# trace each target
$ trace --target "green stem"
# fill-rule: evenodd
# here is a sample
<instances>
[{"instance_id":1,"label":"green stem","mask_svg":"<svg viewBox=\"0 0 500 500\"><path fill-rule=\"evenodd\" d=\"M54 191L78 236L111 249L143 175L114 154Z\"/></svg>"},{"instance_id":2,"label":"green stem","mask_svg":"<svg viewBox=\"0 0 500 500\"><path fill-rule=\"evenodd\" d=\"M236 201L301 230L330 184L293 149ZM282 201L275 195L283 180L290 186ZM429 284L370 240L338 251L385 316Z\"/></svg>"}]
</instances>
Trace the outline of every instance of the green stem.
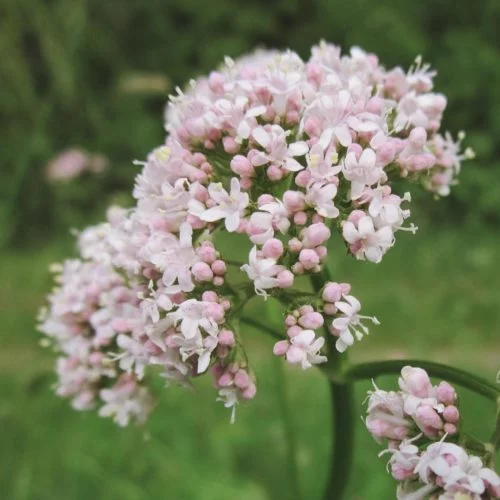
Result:
<instances>
[{"instance_id":1,"label":"green stem","mask_svg":"<svg viewBox=\"0 0 500 500\"><path fill-rule=\"evenodd\" d=\"M324 495L324 500L340 500L344 494L349 482L353 456L356 418L354 407L354 391L353 384L346 380L343 375L344 369L348 361L347 353L341 354L335 349L335 340L325 322L324 328L327 350L328 362L320 367L328 379L331 400L332 416L332 441L330 472ZM321 273L311 275L311 282L314 290L317 295L327 281L331 281L331 276L325 264Z\"/></svg>"},{"instance_id":2,"label":"green stem","mask_svg":"<svg viewBox=\"0 0 500 500\"><path fill-rule=\"evenodd\" d=\"M287 445L287 463L290 479L291 498L295 500L301 500L302 497L299 478L299 468L297 462L297 449L293 422L292 417L293 413L289 407L286 380L283 363L281 359L275 358L274 363L277 388L277 397L284 425L285 441Z\"/></svg>"},{"instance_id":3,"label":"green stem","mask_svg":"<svg viewBox=\"0 0 500 500\"><path fill-rule=\"evenodd\" d=\"M403 360L390 360L364 363L352 366L344 372L345 377L351 381L375 378L380 375L391 374L399 374L402 368L408 365L417 366L426 370L432 376L439 377L475 392L496 402L500 395L500 389L493 384L482 378L465 371L430 361L402 359Z\"/></svg>"},{"instance_id":4,"label":"green stem","mask_svg":"<svg viewBox=\"0 0 500 500\"><path fill-rule=\"evenodd\" d=\"M357 420L354 409L354 396L353 385L350 383L339 383L329 380L329 384L333 422L332 434L333 442L331 454L332 458L328 480L324 495L324 500L340 500L343 496L348 485L352 465L354 445L355 429L354 424Z\"/></svg>"},{"instance_id":5,"label":"green stem","mask_svg":"<svg viewBox=\"0 0 500 500\"><path fill-rule=\"evenodd\" d=\"M490 441L494 449L497 450L500 446L500 397L498 398L497 399L497 412L496 417L495 428L491 438Z\"/></svg>"}]
</instances>

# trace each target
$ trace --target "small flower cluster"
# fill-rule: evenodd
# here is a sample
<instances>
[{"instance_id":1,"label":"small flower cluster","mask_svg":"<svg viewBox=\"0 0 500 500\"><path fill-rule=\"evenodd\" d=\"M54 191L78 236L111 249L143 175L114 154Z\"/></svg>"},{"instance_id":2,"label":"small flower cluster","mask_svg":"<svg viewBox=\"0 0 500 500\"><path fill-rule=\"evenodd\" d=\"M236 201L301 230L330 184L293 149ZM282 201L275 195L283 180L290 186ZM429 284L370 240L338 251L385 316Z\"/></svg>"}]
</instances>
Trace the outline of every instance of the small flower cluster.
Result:
<instances>
[{"instance_id":1,"label":"small flower cluster","mask_svg":"<svg viewBox=\"0 0 500 500\"><path fill-rule=\"evenodd\" d=\"M374 438L379 442L385 439L389 447L380 454L390 453L389 467L392 475L399 483L397 496L399 500L413 500L428 499L450 500L462 497L473 500L496 498L500 495L500 477L491 469L484 467L481 458L469 454L467 450L457 444L445 440L458 434L460 415L457 406L457 396L453 387L446 382L442 382L437 386L433 386L427 373L423 369L407 366L402 369L399 381L400 392L388 392L377 389L369 393L366 426Z\"/></svg>"},{"instance_id":2,"label":"small flower cluster","mask_svg":"<svg viewBox=\"0 0 500 500\"><path fill-rule=\"evenodd\" d=\"M143 328L139 313L138 288L131 288L126 285L124 279L110 267L93 262L84 262L80 260L68 260L61 266L53 266L58 285L49 297L50 309L41 310L39 327L59 354L57 365L58 381L56 391L58 395L71 399L74 409L87 410L103 403L99 414L113 416L120 425L127 425L130 419L144 421L153 407L152 398L147 389L141 386L143 375L143 365L137 364L134 373L127 373L130 364L125 357L125 351L132 346L134 336L140 336ZM118 346L122 346L124 351L117 364L108 353Z\"/></svg>"},{"instance_id":3,"label":"small flower cluster","mask_svg":"<svg viewBox=\"0 0 500 500\"><path fill-rule=\"evenodd\" d=\"M298 283L320 275L328 254L328 243L335 232L344 240L347 249L355 258L377 263L394 243L399 230L416 230L408 221L410 194L394 192L393 183L405 177L422 183L429 189L444 195L443 183L428 180L450 171L450 185L464 156L460 152L460 144L440 136L438 130L447 99L431 90L434 73L419 62L406 73L401 69L385 70L374 55L355 48L343 56L337 47L321 42L306 62L293 52L260 51L236 61L227 58L219 70L190 84L187 90L172 97L166 111L166 141L149 154L135 182L135 206L129 210L111 208L106 223L84 230L79 237L80 265L99 268L120 278L119 289L125 288L129 299L117 316L104 297L90 305L94 315L106 325L106 340L98 349L108 369L128 377L118 384L113 404L135 395L129 377L140 382L148 365L160 365L166 377L184 383L212 368L220 399L229 407L255 395L255 385L238 329L242 308L252 295L271 296L287 306L286 337L275 345L274 353L303 368L327 361L321 350L327 339L331 339L341 353L368 333L367 322L378 323L377 319L360 315L361 303L350 293L350 284L324 283L319 295L307 296ZM248 262L238 264L242 272L234 280L228 269L233 263L220 254L217 234L223 232L240 234L239 244L247 244ZM104 327L94 321L85 323L85 341L93 345L103 337ZM90 384L93 402L101 390L108 390L108 372L97 375ZM41 330L53 337L46 324L66 324L53 302ZM62 302L72 300L70 286L55 292ZM72 278L64 274L63 281L70 283Z\"/></svg>"},{"instance_id":4,"label":"small flower cluster","mask_svg":"<svg viewBox=\"0 0 500 500\"><path fill-rule=\"evenodd\" d=\"M66 150L60 153L47 164L46 171L46 177L51 182L68 182L80 176L85 172L96 174L100 173L106 169L108 165L107 159L103 156L99 154L89 154L80 149L75 148Z\"/></svg>"}]
</instances>

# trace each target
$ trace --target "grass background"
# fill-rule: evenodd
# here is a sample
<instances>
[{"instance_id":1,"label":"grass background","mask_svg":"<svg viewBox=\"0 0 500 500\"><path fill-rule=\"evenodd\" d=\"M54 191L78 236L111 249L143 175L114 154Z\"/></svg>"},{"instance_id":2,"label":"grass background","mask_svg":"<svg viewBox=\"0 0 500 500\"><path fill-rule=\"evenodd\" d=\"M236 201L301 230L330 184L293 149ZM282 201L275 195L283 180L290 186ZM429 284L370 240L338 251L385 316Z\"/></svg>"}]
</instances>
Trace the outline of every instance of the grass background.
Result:
<instances>
[{"instance_id":1,"label":"grass background","mask_svg":"<svg viewBox=\"0 0 500 500\"><path fill-rule=\"evenodd\" d=\"M383 324L352 349L352 362L400 357L417 357L453 364L494 380L499 367L500 300L498 258L500 246L500 40L497 27L500 10L499 0L349 0L247 0L182 0L2 0L0 10L0 248L0 500L234 500L297 500L300 493L304 499L319 499L327 474L331 439L328 388L318 372L291 369L271 355L272 340L249 328L243 334L258 381L258 398L239 408L235 426L205 379L197 381L195 392L157 386L159 405L146 427L121 429L91 413L76 413L52 392L54 355L40 347L34 319L51 285L48 265L71 254L73 244L67 230L101 220L110 201L129 202L130 188L137 170L130 160L143 157L163 140L162 115L166 92L146 86L131 92L131 82L163 79L170 89L212 69L225 55L236 56L257 46L291 48L307 58L310 46L322 38L344 46L359 45L378 54L383 64L409 66L419 52L439 71L436 87L450 99L444 125L455 134L462 128L469 132L467 143L477 151L477 159L464 167L460 182L451 197L436 204L427 196L415 196L413 219L420 229L416 236L401 234L396 245L379 266L347 259L339 243L332 245L330 266L335 279L350 281L367 314L375 314ZM365 432L358 421L355 466L347 499L394 499L394 485L377 454L380 448ZM44 164L62 149L75 145L106 155L113 166L104 175L62 186L52 186L44 181ZM487 440L493 424L494 407L464 390L461 394L466 429ZM251 301L246 314L264 315L261 301ZM368 384L358 384L359 417ZM394 387L394 377L379 379L381 387ZM296 477L289 456L292 449L300 471ZM266 309L267 321L279 321Z\"/></svg>"}]
</instances>

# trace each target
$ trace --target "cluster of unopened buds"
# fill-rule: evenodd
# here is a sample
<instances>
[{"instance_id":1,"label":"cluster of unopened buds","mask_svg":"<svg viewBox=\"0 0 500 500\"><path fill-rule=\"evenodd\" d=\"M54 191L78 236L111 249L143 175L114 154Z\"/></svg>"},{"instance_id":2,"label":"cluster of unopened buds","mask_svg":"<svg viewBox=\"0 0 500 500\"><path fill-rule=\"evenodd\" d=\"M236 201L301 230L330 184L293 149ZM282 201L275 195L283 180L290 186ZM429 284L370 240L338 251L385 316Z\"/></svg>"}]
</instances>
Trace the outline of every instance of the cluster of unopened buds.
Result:
<instances>
[{"instance_id":1,"label":"cluster of unopened buds","mask_svg":"<svg viewBox=\"0 0 500 500\"><path fill-rule=\"evenodd\" d=\"M374 391L369 392L366 425L367 429L378 442L386 442L388 447L380 455L390 454L389 467L392 475L399 483L397 496L398 500L421 500L425 499L454 500L460 499L479 500L486 498L496 498L500 496L500 478L493 469L485 467L482 459L468 451L466 441L462 444L459 438L460 417L457 394L452 386L444 381L435 387L424 369L409 366L405 366L401 372L398 392L386 392L375 387Z\"/></svg>"},{"instance_id":2,"label":"cluster of unopened buds","mask_svg":"<svg viewBox=\"0 0 500 500\"><path fill-rule=\"evenodd\" d=\"M211 370L220 399L233 410L239 401L254 398L257 387L241 340L240 321L244 305L253 295L272 296L285 305L284 316L286 334L275 346L273 353L305 368L328 361L322 346L331 341L341 353L368 334L367 323L378 323L377 319L360 314L361 304L351 293L351 285L322 278L331 237L336 234L355 258L378 263L393 244L398 230L416 231L408 222L410 194L395 192L394 181L405 179L416 182L439 195L446 195L469 152L460 153L460 143L438 133L446 103L445 96L432 91L434 72L418 60L409 71L382 68L376 56L353 47L349 55L341 55L340 48L321 42L306 62L293 52L260 51L236 61L227 58L219 70L195 81L170 99L166 115L166 142L149 154L135 183L136 204L132 209L110 208L107 222L79 233L80 259L64 263L58 273L58 282L39 326L59 352L57 392L82 410L101 405L100 414L113 416L121 426L131 420L144 421L154 404L144 384L146 368L159 365L167 379L188 384L192 378ZM218 234L239 233L235 245L247 245L248 263L234 263L234 255L221 255ZM434 408L429 405L425 415L414 416L427 432L434 428ZM316 280L315 293L305 293L305 278ZM448 431L457 424L447 420Z\"/></svg>"}]
</instances>

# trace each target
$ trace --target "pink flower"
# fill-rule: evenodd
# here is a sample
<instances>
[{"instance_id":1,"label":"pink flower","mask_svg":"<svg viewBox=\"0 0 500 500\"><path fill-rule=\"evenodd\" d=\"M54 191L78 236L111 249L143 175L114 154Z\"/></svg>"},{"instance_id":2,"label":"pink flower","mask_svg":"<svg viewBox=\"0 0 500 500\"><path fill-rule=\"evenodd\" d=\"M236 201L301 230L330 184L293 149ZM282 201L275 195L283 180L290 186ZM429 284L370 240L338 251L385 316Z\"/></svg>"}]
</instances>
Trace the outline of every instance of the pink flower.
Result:
<instances>
[{"instance_id":1,"label":"pink flower","mask_svg":"<svg viewBox=\"0 0 500 500\"><path fill-rule=\"evenodd\" d=\"M205 210L198 216L202 220L212 222L219 220L224 219L226 228L229 232L233 232L237 230L240 223L240 219L249 203L249 197L248 193L242 193L240 189L240 183L238 179L233 176L230 183L231 188L229 193L223 188L221 183L213 183L209 185L208 190L211 199L215 202L215 206Z\"/></svg>"}]
</instances>

